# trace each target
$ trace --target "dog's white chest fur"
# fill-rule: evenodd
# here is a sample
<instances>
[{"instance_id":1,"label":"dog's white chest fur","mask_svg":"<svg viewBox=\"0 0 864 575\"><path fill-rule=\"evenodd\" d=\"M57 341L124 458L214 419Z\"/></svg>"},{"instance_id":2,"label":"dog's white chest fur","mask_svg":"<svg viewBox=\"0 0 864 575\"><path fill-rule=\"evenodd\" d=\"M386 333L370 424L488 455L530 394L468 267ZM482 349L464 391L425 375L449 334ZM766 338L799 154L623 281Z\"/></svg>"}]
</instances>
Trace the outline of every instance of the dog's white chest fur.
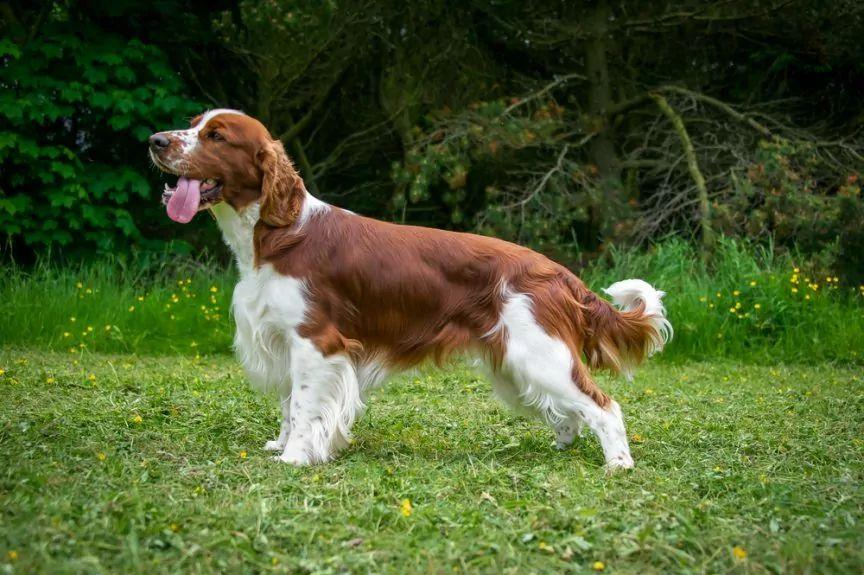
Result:
<instances>
[{"instance_id":1,"label":"dog's white chest fur","mask_svg":"<svg viewBox=\"0 0 864 575\"><path fill-rule=\"evenodd\" d=\"M278 274L271 265L253 267L253 252L252 237L255 223L258 218L258 205L251 206L239 216L232 208L220 204L214 210L225 240L235 254L241 277L234 290L232 301L232 310L236 325L234 345L237 356L254 386L262 391L290 393L290 349L298 326L303 322L307 308L306 293L302 280Z\"/></svg>"}]
</instances>

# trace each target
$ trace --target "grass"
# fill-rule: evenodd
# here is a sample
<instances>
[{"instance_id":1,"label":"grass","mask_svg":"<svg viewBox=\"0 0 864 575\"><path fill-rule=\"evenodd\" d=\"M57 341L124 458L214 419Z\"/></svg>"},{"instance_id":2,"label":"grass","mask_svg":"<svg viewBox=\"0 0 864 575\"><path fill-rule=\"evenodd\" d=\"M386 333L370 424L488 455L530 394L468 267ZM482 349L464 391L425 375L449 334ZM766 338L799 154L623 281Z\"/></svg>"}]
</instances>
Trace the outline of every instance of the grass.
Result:
<instances>
[{"instance_id":1,"label":"grass","mask_svg":"<svg viewBox=\"0 0 864 575\"><path fill-rule=\"evenodd\" d=\"M609 573L835 573L864 571L862 403L864 383L860 369L828 365L758 366L728 362L650 364L633 383L603 379L603 384L623 405L637 465L633 471L605 477L598 443L586 438L565 453L554 450L552 433L539 423L516 418L489 397L488 385L462 366L444 372L432 370L403 376L374 394L369 411L356 427L356 442L336 463L299 470L274 463L259 449L277 430L277 407L248 388L234 361L224 356L194 358L9 350L0 351L0 567L12 572L77 572L534 573L590 572L602 566Z\"/></svg>"},{"instance_id":2,"label":"grass","mask_svg":"<svg viewBox=\"0 0 864 575\"><path fill-rule=\"evenodd\" d=\"M659 245L646 254L629 251L611 252L609 259L578 272L595 291L617 280L640 276L665 291L669 315L676 330L676 338L662 358L669 360L713 359L719 356L751 361L792 362L828 361L864 365L860 342L864 341L864 286L845 285L843 275L818 262L789 255L782 256L734 241L721 242L711 266L703 264L693 246L672 240ZM229 353L233 329L228 312L235 276L231 268L187 261L168 265L128 266L108 261L99 261L73 269L43 264L29 270L12 266L0 279L0 346L33 346L76 353L82 350L113 353L168 354Z\"/></svg>"}]
</instances>

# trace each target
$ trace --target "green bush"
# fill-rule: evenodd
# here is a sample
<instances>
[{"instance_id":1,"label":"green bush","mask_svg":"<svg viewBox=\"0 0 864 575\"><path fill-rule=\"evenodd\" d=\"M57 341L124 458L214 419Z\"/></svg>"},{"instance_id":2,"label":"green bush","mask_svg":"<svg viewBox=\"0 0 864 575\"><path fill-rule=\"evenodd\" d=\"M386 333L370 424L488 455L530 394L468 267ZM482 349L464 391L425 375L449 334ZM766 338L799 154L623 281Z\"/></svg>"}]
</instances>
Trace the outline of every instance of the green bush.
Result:
<instances>
[{"instance_id":1,"label":"green bush","mask_svg":"<svg viewBox=\"0 0 864 575\"><path fill-rule=\"evenodd\" d=\"M18 44L8 37L0 40L0 71L3 89L0 93L0 200L0 227L16 244L22 241L37 251L51 245L70 246L65 250L79 252L126 250L131 245L150 246L139 228L142 218L159 210L157 180L146 159L146 139L155 129L173 125L201 110L201 106L183 95L183 84L160 49L84 23L76 26L55 15L38 37Z\"/></svg>"}]
</instances>

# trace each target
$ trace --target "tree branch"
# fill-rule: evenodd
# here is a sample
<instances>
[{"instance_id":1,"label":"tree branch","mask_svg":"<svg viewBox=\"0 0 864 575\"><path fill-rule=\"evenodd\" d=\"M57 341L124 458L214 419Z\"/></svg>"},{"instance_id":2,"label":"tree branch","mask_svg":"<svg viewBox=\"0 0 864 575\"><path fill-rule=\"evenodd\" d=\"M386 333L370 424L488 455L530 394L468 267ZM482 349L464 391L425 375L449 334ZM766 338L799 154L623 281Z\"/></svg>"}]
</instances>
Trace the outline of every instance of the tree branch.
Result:
<instances>
[{"instance_id":1,"label":"tree branch","mask_svg":"<svg viewBox=\"0 0 864 575\"><path fill-rule=\"evenodd\" d=\"M651 97L657 104L660 109L672 123L679 138L687 161L689 171L697 189L700 212L700 225L702 233L702 242L704 247L709 248L713 241L713 234L710 222L710 207L705 179L699 167L693 145L682 118L671 106L664 96L654 92Z\"/></svg>"}]
</instances>

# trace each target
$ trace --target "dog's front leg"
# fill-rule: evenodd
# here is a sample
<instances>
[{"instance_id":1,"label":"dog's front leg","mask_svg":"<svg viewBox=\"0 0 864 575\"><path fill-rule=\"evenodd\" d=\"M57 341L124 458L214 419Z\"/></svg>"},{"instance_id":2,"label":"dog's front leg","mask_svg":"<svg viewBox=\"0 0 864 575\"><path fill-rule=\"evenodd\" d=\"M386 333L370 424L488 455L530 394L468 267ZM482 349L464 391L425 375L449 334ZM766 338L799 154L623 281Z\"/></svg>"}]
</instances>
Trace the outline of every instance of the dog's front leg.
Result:
<instances>
[{"instance_id":1,"label":"dog's front leg","mask_svg":"<svg viewBox=\"0 0 864 575\"><path fill-rule=\"evenodd\" d=\"M290 431L280 460L295 465L306 465L326 462L349 443L350 431L356 417L363 408L355 368L350 359L344 354L323 355L309 339L296 337L291 348L291 369L293 384L290 400Z\"/></svg>"},{"instance_id":2,"label":"dog's front leg","mask_svg":"<svg viewBox=\"0 0 864 575\"><path fill-rule=\"evenodd\" d=\"M291 428L290 415L290 408L291 396L289 392L288 394L280 394L280 404L281 416L280 431L277 438L266 442L264 448L265 451L283 451L288 440Z\"/></svg>"}]
</instances>

